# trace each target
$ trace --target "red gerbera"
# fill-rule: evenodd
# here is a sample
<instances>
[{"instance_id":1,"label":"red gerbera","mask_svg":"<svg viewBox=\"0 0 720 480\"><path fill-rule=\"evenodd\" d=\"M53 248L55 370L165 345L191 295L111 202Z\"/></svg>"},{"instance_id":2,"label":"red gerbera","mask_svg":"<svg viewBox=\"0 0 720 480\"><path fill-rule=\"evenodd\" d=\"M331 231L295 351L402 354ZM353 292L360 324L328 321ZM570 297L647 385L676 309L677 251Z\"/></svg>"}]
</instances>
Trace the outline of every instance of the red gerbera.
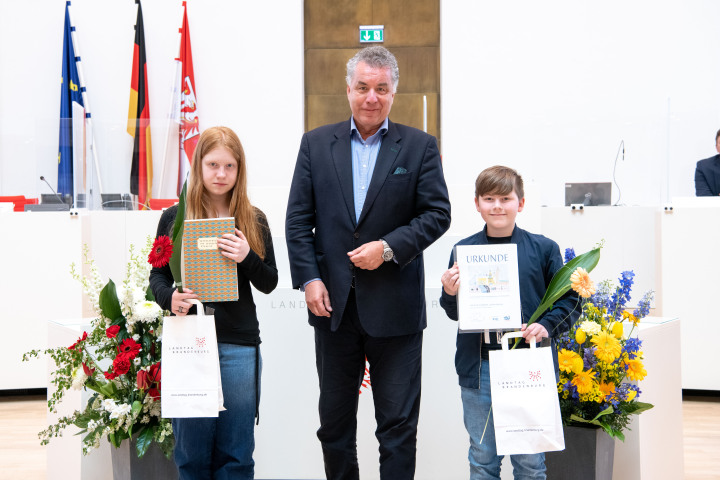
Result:
<instances>
[{"instance_id":1,"label":"red gerbera","mask_svg":"<svg viewBox=\"0 0 720 480\"><path fill-rule=\"evenodd\" d=\"M148 256L148 261L153 267L158 268L167 265L172 255L173 249L173 245L171 240L167 235L163 235L156 238L154 242L151 250Z\"/></svg>"},{"instance_id":2,"label":"red gerbera","mask_svg":"<svg viewBox=\"0 0 720 480\"><path fill-rule=\"evenodd\" d=\"M131 338L126 338L121 344L117 346L117 350L119 354L118 357L125 357L129 359L135 358L141 349L141 345Z\"/></svg>"},{"instance_id":3,"label":"red gerbera","mask_svg":"<svg viewBox=\"0 0 720 480\"><path fill-rule=\"evenodd\" d=\"M78 344L86 340L88 336L87 332L85 331L81 337L72 345L69 347L67 349L74 350Z\"/></svg>"}]
</instances>

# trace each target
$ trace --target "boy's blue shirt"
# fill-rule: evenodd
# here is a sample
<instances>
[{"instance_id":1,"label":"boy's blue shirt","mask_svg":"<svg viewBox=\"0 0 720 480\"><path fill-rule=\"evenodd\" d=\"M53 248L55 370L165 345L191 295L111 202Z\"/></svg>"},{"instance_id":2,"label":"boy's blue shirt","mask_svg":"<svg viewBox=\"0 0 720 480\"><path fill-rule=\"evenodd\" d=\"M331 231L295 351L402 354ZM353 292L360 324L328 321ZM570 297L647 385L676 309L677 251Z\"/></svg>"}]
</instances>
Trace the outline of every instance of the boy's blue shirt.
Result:
<instances>
[{"instance_id":1,"label":"boy's blue shirt","mask_svg":"<svg viewBox=\"0 0 720 480\"><path fill-rule=\"evenodd\" d=\"M558 244L544 236L528 232L515 226L509 243L517 244L518 264L522 317L522 322L526 323L539 305L553 276L563 265L563 261ZM455 363L460 385L469 388L479 388L482 337L483 333L458 333ZM554 338L566 331L579 316L579 297L571 290L555 303L551 310L546 311L537 321L546 328L554 346ZM442 289L440 304L450 319L457 321L458 317L456 297L449 295ZM484 245L489 244L485 226L483 230L460 241L455 245ZM454 256L451 252L449 268L454 264ZM555 354L553 361L557 362Z\"/></svg>"}]
</instances>

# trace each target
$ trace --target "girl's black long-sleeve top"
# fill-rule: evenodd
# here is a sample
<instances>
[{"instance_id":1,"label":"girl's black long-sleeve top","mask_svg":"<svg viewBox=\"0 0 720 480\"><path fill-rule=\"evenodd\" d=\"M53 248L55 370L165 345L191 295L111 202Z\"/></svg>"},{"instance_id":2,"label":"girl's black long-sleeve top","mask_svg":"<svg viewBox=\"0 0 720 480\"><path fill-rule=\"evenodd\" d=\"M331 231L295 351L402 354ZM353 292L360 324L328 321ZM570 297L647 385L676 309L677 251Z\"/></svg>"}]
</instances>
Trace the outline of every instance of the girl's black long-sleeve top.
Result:
<instances>
[{"instance_id":1,"label":"girl's black long-sleeve top","mask_svg":"<svg viewBox=\"0 0 720 480\"><path fill-rule=\"evenodd\" d=\"M237 265L238 289L239 300L230 302L209 302L205 305L214 309L217 339L218 343L226 343L242 345L256 345L260 344L259 325L251 289L251 284L262 293L268 294L274 290L278 282L278 276L271 234L266 217L260 210L256 209L257 217L263 237L266 251L264 261L251 249L245 259ZM171 310L172 294L176 289L169 264L159 268L152 268L150 275L150 287L158 304L165 310ZM175 218L177 213L177 205L164 211L158 225L157 236L166 235L171 237Z\"/></svg>"}]
</instances>

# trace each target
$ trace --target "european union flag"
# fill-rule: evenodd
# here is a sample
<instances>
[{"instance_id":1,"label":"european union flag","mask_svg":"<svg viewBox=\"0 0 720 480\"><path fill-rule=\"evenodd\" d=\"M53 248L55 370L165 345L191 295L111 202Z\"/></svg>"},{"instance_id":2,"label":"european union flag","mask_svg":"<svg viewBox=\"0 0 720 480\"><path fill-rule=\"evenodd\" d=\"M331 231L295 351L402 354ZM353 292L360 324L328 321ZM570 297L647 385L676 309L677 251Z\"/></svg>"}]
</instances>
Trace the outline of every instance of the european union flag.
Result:
<instances>
[{"instance_id":1,"label":"european union flag","mask_svg":"<svg viewBox=\"0 0 720 480\"><path fill-rule=\"evenodd\" d=\"M85 110L79 76L76 62L80 60L76 57L71 33L76 29L71 25L69 12L70 0L66 4L61 85L61 96L60 119L58 165L58 186L57 190L60 195L68 194L73 195L73 138L84 139ZM84 144L75 146L84 154Z\"/></svg>"}]
</instances>

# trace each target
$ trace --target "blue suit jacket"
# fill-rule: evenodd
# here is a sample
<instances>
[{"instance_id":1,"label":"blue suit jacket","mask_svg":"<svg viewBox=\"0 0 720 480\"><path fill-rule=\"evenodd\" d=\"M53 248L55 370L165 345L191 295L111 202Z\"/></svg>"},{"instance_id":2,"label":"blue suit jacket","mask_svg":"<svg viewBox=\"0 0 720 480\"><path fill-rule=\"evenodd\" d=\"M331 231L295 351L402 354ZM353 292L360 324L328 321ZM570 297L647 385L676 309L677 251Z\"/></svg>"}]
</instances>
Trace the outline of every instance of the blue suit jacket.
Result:
<instances>
[{"instance_id":1,"label":"blue suit jacket","mask_svg":"<svg viewBox=\"0 0 720 480\"><path fill-rule=\"evenodd\" d=\"M697 162L695 174L695 182L696 196L717 196L720 192L720 154L714 156Z\"/></svg>"},{"instance_id":2,"label":"blue suit jacket","mask_svg":"<svg viewBox=\"0 0 720 480\"><path fill-rule=\"evenodd\" d=\"M313 278L321 278L328 290L333 311L331 317L317 317L308 311L310 325L336 330L340 324L354 277L357 306L360 322L369 335L379 337L405 335L418 332L426 327L423 251L446 231L450 224L450 205L439 154L435 138L417 129L389 122L388 130L382 141L362 212L357 223L354 209L350 125L348 121L324 126L306 133L302 139L290 191L286 219L286 236L293 287L298 288ZM378 269L370 271L354 267L346 253L361 245L384 238L393 249L396 261L384 262Z\"/></svg>"}]
</instances>

